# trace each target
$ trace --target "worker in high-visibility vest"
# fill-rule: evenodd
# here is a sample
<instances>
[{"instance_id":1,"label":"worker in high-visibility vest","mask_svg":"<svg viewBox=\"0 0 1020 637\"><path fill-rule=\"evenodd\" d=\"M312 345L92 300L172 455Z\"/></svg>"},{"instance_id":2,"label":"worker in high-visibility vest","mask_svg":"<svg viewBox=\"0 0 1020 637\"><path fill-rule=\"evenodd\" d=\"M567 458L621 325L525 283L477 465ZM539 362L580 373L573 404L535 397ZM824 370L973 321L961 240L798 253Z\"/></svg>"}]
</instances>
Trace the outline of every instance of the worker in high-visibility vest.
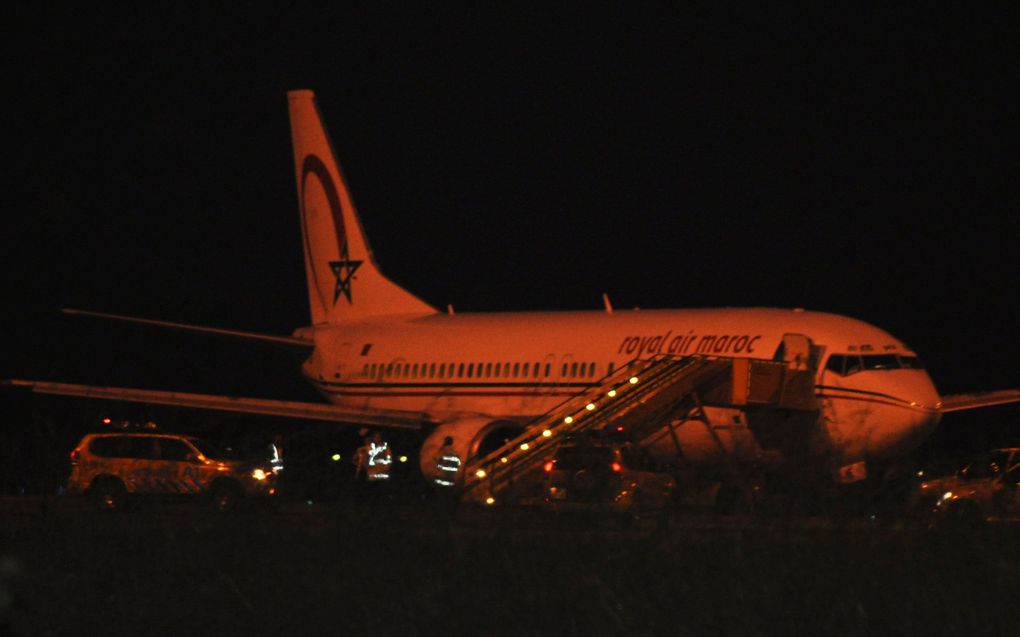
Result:
<instances>
[{"instance_id":1,"label":"worker in high-visibility vest","mask_svg":"<svg viewBox=\"0 0 1020 637\"><path fill-rule=\"evenodd\" d=\"M440 449L437 464L438 473L434 480L435 484L445 489L455 487L462 462L453 446L453 437L447 436L444 440L443 446Z\"/></svg>"},{"instance_id":2,"label":"worker in high-visibility vest","mask_svg":"<svg viewBox=\"0 0 1020 637\"><path fill-rule=\"evenodd\" d=\"M379 482L388 480L391 476L392 452L388 445L382 438L381 433L375 432L368 444L365 456L366 458L366 478L368 482Z\"/></svg>"}]
</instances>

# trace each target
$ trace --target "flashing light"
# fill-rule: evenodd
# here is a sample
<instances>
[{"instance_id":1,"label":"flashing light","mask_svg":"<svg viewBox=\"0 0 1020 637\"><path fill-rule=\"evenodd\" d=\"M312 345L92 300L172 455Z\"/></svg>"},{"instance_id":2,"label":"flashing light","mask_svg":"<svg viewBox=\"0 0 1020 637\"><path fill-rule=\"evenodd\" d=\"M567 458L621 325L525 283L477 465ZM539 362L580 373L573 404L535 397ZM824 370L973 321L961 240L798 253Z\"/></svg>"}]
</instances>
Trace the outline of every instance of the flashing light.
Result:
<instances>
[{"instance_id":1,"label":"flashing light","mask_svg":"<svg viewBox=\"0 0 1020 637\"><path fill-rule=\"evenodd\" d=\"M620 425L617 425L616 427L616 431L619 432L623 432L624 430L624 426Z\"/></svg>"},{"instance_id":2,"label":"flashing light","mask_svg":"<svg viewBox=\"0 0 1020 637\"><path fill-rule=\"evenodd\" d=\"M408 459L406 455L401 455L399 458L399 462L404 463L406 463Z\"/></svg>"},{"instance_id":3,"label":"flashing light","mask_svg":"<svg viewBox=\"0 0 1020 637\"><path fill-rule=\"evenodd\" d=\"M112 421L111 420L109 417L105 417L102 419L102 423L105 425L110 425Z\"/></svg>"},{"instance_id":4,"label":"flashing light","mask_svg":"<svg viewBox=\"0 0 1020 637\"><path fill-rule=\"evenodd\" d=\"M550 473L554 470L555 460L549 460L551 461L547 461L544 465L543 468L546 473Z\"/></svg>"},{"instance_id":5,"label":"flashing light","mask_svg":"<svg viewBox=\"0 0 1020 637\"><path fill-rule=\"evenodd\" d=\"M265 472L261 468L257 468L252 471L252 477L256 480L260 481L265 480L267 476Z\"/></svg>"},{"instance_id":6,"label":"flashing light","mask_svg":"<svg viewBox=\"0 0 1020 637\"><path fill-rule=\"evenodd\" d=\"M495 503L495 499L491 496L490 496L486 498L485 503L488 505L492 505Z\"/></svg>"},{"instance_id":7,"label":"flashing light","mask_svg":"<svg viewBox=\"0 0 1020 637\"><path fill-rule=\"evenodd\" d=\"M70 454L70 461L72 465L77 465L79 460L80 455L78 449L73 449Z\"/></svg>"},{"instance_id":8,"label":"flashing light","mask_svg":"<svg viewBox=\"0 0 1020 637\"><path fill-rule=\"evenodd\" d=\"M944 501L949 499L953 497L953 492L949 491L947 491L942 495L941 500Z\"/></svg>"},{"instance_id":9,"label":"flashing light","mask_svg":"<svg viewBox=\"0 0 1020 637\"><path fill-rule=\"evenodd\" d=\"M593 403L589 403L586 405L586 409L589 411L593 411L596 407L597 406Z\"/></svg>"},{"instance_id":10,"label":"flashing light","mask_svg":"<svg viewBox=\"0 0 1020 637\"><path fill-rule=\"evenodd\" d=\"M570 424L574 421L573 420L572 416L568 416L564 418L564 423L569 424Z\"/></svg>"},{"instance_id":11,"label":"flashing light","mask_svg":"<svg viewBox=\"0 0 1020 637\"><path fill-rule=\"evenodd\" d=\"M529 449L530 448L529 444L525 442L526 443L522 443L519 448L523 451L525 451Z\"/></svg>"},{"instance_id":12,"label":"flashing light","mask_svg":"<svg viewBox=\"0 0 1020 637\"><path fill-rule=\"evenodd\" d=\"M622 465L618 462L614 462L610 464L611 469L614 473L618 473L622 471Z\"/></svg>"},{"instance_id":13,"label":"flashing light","mask_svg":"<svg viewBox=\"0 0 1020 637\"><path fill-rule=\"evenodd\" d=\"M617 393L615 389L614 389L607 392L607 396L611 398L615 397Z\"/></svg>"},{"instance_id":14,"label":"flashing light","mask_svg":"<svg viewBox=\"0 0 1020 637\"><path fill-rule=\"evenodd\" d=\"M547 438L551 436L552 435L552 431L548 429L546 429L542 432L542 436Z\"/></svg>"},{"instance_id":15,"label":"flashing light","mask_svg":"<svg viewBox=\"0 0 1020 637\"><path fill-rule=\"evenodd\" d=\"M501 463L506 463L508 462L508 458L506 457L501 457L500 459Z\"/></svg>"},{"instance_id":16,"label":"flashing light","mask_svg":"<svg viewBox=\"0 0 1020 637\"><path fill-rule=\"evenodd\" d=\"M478 469L475 473L475 475L479 478L485 478L487 474L486 473L484 469Z\"/></svg>"},{"instance_id":17,"label":"flashing light","mask_svg":"<svg viewBox=\"0 0 1020 637\"><path fill-rule=\"evenodd\" d=\"M638 377L634 376L629 379L629 383L632 384L637 384L638 380L639 380Z\"/></svg>"},{"instance_id":18,"label":"flashing light","mask_svg":"<svg viewBox=\"0 0 1020 637\"><path fill-rule=\"evenodd\" d=\"M334 453L331 457L331 458L334 462L342 460L341 459L341 455L338 453Z\"/></svg>"}]
</instances>

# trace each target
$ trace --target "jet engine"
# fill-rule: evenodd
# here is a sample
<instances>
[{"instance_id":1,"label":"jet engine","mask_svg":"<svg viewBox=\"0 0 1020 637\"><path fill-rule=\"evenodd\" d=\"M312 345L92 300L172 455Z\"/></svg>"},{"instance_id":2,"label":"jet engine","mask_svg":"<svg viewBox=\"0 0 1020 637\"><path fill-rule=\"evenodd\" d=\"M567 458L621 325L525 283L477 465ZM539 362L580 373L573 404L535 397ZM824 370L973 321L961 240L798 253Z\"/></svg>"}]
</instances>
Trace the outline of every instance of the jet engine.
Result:
<instances>
[{"instance_id":1,"label":"jet engine","mask_svg":"<svg viewBox=\"0 0 1020 637\"><path fill-rule=\"evenodd\" d=\"M477 456L487 454L503 446L506 442L520 434L524 429L523 424L512 420L481 417L471 417L445 423L436 428L424 441L419 456L422 474L427 481L431 482L439 475L438 462L443 451L444 441L449 436L452 440L452 450L461 460L462 464Z\"/></svg>"}]
</instances>

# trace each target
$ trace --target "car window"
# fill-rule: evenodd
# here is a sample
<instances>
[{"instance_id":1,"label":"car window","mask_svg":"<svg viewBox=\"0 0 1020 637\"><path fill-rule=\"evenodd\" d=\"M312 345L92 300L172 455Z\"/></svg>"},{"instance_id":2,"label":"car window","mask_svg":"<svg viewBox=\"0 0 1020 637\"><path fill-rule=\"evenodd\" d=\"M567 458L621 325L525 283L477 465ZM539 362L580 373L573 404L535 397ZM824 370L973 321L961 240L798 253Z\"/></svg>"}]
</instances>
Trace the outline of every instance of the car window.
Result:
<instances>
[{"instance_id":1,"label":"car window","mask_svg":"<svg viewBox=\"0 0 1020 637\"><path fill-rule=\"evenodd\" d=\"M993 460L987 458L983 458L970 463L962 472L963 476L969 479L985 479L993 477L997 475L1000 469L999 464Z\"/></svg>"},{"instance_id":2,"label":"car window","mask_svg":"<svg viewBox=\"0 0 1020 637\"><path fill-rule=\"evenodd\" d=\"M645 450L640 447L628 445L621 448L621 456L626 467L636 470L650 470L652 465L651 459Z\"/></svg>"},{"instance_id":3,"label":"car window","mask_svg":"<svg viewBox=\"0 0 1020 637\"><path fill-rule=\"evenodd\" d=\"M605 447L573 446L566 446L560 448L556 455L556 469L573 470L604 466L608 467L614 461L614 455L612 449Z\"/></svg>"},{"instance_id":4,"label":"car window","mask_svg":"<svg viewBox=\"0 0 1020 637\"><path fill-rule=\"evenodd\" d=\"M90 452L97 456L102 457L132 459L153 459L157 457L156 450L154 445L155 441L151 438L142 436L108 436L94 439L89 447Z\"/></svg>"},{"instance_id":5,"label":"car window","mask_svg":"<svg viewBox=\"0 0 1020 637\"><path fill-rule=\"evenodd\" d=\"M201 454L210 459L227 459L230 455L225 452L209 441L197 438L188 438L189 442L198 449Z\"/></svg>"},{"instance_id":6,"label":"car window","mask_svg":"<svg viewBox=\"0 0 1020 637\"><path fill-rule=\"evenodd\" d=\"M89 452L93 455L100 457L118 457L120 442L123 439L119 437L99 437L93 439L89 445Z\"/></svg>"},{"instance_id":7,"label":"car window","mask_svg":"<svg viewBox=\"0 0 1020 637\"><path fill-rule=\"evenodd\" d=\"M159 438L160 458L169 461L186 461L193 452L189 446L179 439L167 438Z\"/></svg>"}]
</instances>

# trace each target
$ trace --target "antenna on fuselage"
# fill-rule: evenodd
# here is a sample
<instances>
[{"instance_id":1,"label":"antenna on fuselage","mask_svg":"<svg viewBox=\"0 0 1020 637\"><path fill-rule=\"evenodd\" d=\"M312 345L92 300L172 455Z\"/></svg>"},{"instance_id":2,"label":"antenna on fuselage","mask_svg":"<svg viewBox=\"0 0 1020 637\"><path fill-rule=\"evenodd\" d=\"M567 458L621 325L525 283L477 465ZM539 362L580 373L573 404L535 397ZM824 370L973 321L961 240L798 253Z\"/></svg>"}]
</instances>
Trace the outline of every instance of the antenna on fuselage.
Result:
<instances>
[{"instance_id":1,"label":"antenna on fuselage","mask_svg":"<svg viewBox=\"0 0 1020 637\"><path fill-rule=\"evenodd\" d=\"M602 297L607 315L613 313L613 308L607 293L602 293Z\"/></svg>"}]
</instances>

